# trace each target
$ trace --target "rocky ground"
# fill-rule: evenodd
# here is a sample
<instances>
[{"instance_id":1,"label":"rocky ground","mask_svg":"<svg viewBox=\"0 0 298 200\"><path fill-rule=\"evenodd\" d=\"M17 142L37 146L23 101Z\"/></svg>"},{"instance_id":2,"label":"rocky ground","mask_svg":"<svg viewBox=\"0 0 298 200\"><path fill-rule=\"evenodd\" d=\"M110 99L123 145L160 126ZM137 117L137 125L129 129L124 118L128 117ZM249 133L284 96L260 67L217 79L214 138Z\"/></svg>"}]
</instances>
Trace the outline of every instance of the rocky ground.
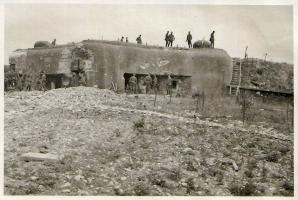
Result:
<instances>
[{"instance_id":1,"label":"rocky ground","mask_svg":"<svg viewBox=\"0 0 298 200\"><path fill-rule=\"evenodd\" d=\"M292 128L283 128L286 126L278 126L271 121L261 121L243 124L236 116L224 110L226 106L221 105L215 109L221 110L225 117L207 116L215 108L206 102L205 107L200 107L199 113L194 113L196 106L196 100L189 98L172 98L170 104L168 96L158 96L156 106L154 106L154 95L136 95L116 94L108 90L101 90L94 88L77 87L77 88L58 89L45 92L34 91L30 92L13 92L5 94L5 190L5 195L169 195L272 195L293 196L293 137ZM59 156L60 160L48 161L27 161L21 158L23 153L29 152L42 153L49 153Z\"/></svg>"}]
</instances>

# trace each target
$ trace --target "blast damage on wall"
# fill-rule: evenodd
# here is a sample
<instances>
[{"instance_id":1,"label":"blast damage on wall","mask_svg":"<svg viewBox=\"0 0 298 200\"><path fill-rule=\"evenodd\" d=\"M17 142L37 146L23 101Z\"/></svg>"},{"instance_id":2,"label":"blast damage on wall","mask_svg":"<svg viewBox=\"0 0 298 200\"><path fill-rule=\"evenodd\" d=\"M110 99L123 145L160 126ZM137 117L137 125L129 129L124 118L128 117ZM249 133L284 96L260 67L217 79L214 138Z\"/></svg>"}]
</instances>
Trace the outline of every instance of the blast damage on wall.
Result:
<instances>
[{"instance_id":1,"label":"blast damage on wall","mask_svg":"<svg viewBox=\"0 0 298 200\"><path fill-rule=\"evenodd\" d=\"M207 48L193 49L177 49L140 45L109 41L89 40L85 40L79 43L74 43L49 47L32 48L14 51L11 55L9 60L11 66L14 66L17 72L34 74L44 70L48 77L55 77L59 80L52 79L52 81L62 82L61 84L53 83L58 87L67 86L74 72L82 71L86 74L87 86L97 86L100 88L110 88L112 82L116 84L119 91L121 92L125 91L128 74L136 73L141 81L142 77L149 73L156 74L161 81L167 74L171 74L179 84L184 94L190 94L204 91L206 95L212 94L213 95L221 94L222 89L229 84L232 74L232 59L224 50L220 49Z\"/></svg>"}]
</instances>

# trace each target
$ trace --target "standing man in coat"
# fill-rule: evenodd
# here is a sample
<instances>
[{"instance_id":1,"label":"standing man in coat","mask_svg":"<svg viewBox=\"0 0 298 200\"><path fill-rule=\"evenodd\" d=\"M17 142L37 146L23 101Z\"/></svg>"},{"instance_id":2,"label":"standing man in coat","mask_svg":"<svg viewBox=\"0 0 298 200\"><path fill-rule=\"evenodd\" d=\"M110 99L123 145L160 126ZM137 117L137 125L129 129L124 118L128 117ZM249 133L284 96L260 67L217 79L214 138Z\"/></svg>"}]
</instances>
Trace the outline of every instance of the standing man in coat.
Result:
<instances>
[{"instance_id":1,"label":"standing man in coat","mask_svg":"<svg viewBox=\"0 0 298 200\"><path fill-rule=\"evenodd\" d=\"M129 82L129 87L131 92L135 94L137 89L136 85L137 87L137 79L135 74L134 74L130 77Z\"/></svg>"},{"instance_id":2,"label":"standing man in coat","mask_svg":"<svg viewBox=\"0 0 298 200\"><path fill-rule=\"evenodd\" d=\"M173 32L171 32L169 36L169 44L172 48L173 42L175 39L174 34L173 36Z\"/></svg>"},{"instance_id":3,"label":"standing man in coat","mask_svg":"<svg viewBox=\"0 0 298 200\"><path fill-rule=\"evenodd\" d=\"M172 93L172 87L173 81L170 74L169 73L166 85L167 95L171 95Z\"/></svg>"},{"instance_id":4,"label":"standing man in coat","mask_svg":"<svg viewBox=\"0 0 298 200\"><path fill-rule=\"evenodd\" d=\"M145 78L146 92L147 95L150 91L152 85L152 81L151 74L148 74Z\"/></svg>"},{"instance_id":5,"label":"standing man in coat","mask_svg":"<svg viewBox=\"0 0 298 200\"><path fill-rule=\"evenodd\" d=\"M142 44L142 39L140 34L138 38L137 36L136 42L137 40L137 44Z\"/></svg>"},{"instance_id":6,"label":"standing man in coat","mask_svg":"<svg viewBox=\"0 0 298 200\"><path fill-rule=\"evenodd\" d=\"M214 48L214 40L215 42L214 36L215 32L214 30L211 34L210 39L211 47Z\"/></svg>"},{"instance_id":7,"label":"standing man in coat","mask_svg":"<svg viewBox=\"0 0 298 200\"><path fill-rule=\"evenodd\" d=\"M189 49L190 48L192 48L192 36L189 30L186 40L186 42L188 42Z\"/></svg>"},{"instance_id":8,"label":"standing man in coat","mask_svg":"<svg viewBox=\"0 0 298 200\"><path fill-rule=\"evenodd\" d=\"M169 32L168 30L165 36L166 46L167 48L169 45Z\"/></svg>"}]
</instances>

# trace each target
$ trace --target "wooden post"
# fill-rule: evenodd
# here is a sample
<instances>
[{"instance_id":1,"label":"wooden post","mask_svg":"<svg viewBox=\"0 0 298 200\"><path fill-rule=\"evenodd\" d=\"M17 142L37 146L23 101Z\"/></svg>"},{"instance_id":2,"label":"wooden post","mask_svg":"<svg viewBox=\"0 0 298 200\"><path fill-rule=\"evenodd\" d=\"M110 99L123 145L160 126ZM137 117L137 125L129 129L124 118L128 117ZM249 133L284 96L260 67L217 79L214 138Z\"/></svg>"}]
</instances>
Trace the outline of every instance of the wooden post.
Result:
<instances>
[{"instance_id":1,"label":"wooden post","mask_svg":"<svg viewBox=\"0 0 298 200\"><path fill-rule=\"evenodd\" d=\"M246 97L245 93L246 95L245 90L243 90L242 97L242 115L243 125L245 121L246 111L247 108L245 107L247 106L246 103Z\"/></svg>"},{"instance_id":2,"label":"wooden post","mask_svg":"<svg viewBox=\"0 0 298 200\"><path fill-rule=\"evenodd\" d=\"M196 112L197 113L198 112L198 108L199 98L199 93L197 96L196 107L195 113Z\"/></svg>"},{"instance_id":3,"label":"wooden post","mask_svg":"<svg viewBox=\"0 0 298 200\"><path fill-rule=\"evenodd\" d=\"M153 89L155 90L155 94L154 107L156 106L157 94L157 88Z\"/></svg>"},{"instance_id":4,"label":"wooden post","mask_svg":"<svg viewBox=\"0 0 298 200\"><path fill-rule=\"evenodd\" d=\"M205 95L204 90L202 93L202 111L204 111L204 107Z\"/></svg>"},{"instance_id":5,"label":"wooden post","mask_svg":"<svg viewBox=\"0 0 298 200\"><path fill-rule=\"evenodd\" d=\"M170 99L169 103L171 103L172 94L172 90L170 90Z\"/></svg>"},{"instance_id":6,"label":"wooden post","mask_svg":"<svg viewBox=\"0 0 298 200\"><path fill-rule=\"evenodd\" d=\"M289 114L289 104L287 100L286 116L287 124L288 122L289 116L288 112Z\"/></svg>"}]
</instances>

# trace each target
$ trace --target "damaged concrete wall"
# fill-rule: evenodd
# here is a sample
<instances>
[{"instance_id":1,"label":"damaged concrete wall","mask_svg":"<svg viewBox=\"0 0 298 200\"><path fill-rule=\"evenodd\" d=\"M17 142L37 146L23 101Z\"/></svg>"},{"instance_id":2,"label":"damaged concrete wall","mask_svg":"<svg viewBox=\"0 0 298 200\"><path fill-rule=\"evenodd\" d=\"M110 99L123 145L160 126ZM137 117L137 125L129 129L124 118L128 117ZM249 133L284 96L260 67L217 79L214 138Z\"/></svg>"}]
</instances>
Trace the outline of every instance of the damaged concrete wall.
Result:
<instances>
[{"instance_id":1,"label":"damaged concrete wall","mask_svg":"<svg viewBox=\"0 0 298 200\"><path fill-rule=\"evenodd\" d=\"M148 74L146 73L165 74L170 73L177 75L191 76L192 84L191 92L203 91L208 95L216 95L221 92L224 85L230 83L232 72L232 62L231 58L224 50L218 49L200 49L184 50L162 49L145 48L141 47L126 45L121 45L109 44L98 41L83 41L84 47L92 50L94 57L94 66L97 73L96 77L99 77L96 83L102 88L106 88L110 86L112 80L117 83L119 89L123 91L124 89L124 73Z\"/></svg>"},{"instance_id":2,"label":"damaged concrete wall","mask_svg":"<svg viewBox=\"0 0 298 200\"><path fill-rule=\"evenodd\" d=\"M179 50L160 48L154 48L132 44L116 43L118 42L110 43L101 41L85 40L80 43L61 46L57 46L52 48L40 48L16 51L10 57L10 64L16 64L16 70L21 69L34 71L39 73L41 70L45 70L47 74L64 74L71 78L71 70L73 63L80 59L79 65L86 72L87 80L87 86L92 86L96 85L100 88L110 88L112 81L116 83L120 91L124 91L125 87L124 73L130 73L145 74L152 73L162 75L170 73L176 76L191 76L191 93L204 91L206 95L219 95L225 84L229 84L232 74L232 60L228 54L223 50L219 49L204 49Z\"/></svg>"},{"instance_id":3,"label":"damaged concrete wall","mask_svg":"<svg viewBox=\"0 0 298 200\"><path fill-rule=\"evenodd\" d=\"M44 70L48 74L56 74L61 73L65 74L70 75L71 50L72 46L61 46L63 47L47 48L36 48L13 52L10 56L10 65L14 64L16 67L16 71L18 72L36 74L40 73L41 70Z\"/></svg>"}]
</instances>

